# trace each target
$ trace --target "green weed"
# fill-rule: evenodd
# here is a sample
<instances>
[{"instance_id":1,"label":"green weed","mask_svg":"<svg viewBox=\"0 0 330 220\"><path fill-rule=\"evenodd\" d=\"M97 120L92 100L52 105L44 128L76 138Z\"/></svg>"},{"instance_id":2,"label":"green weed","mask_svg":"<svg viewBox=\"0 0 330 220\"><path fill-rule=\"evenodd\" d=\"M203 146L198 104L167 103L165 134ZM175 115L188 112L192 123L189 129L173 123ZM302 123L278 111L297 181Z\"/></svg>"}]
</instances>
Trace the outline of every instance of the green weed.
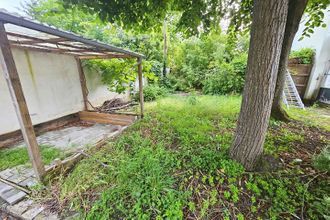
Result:
<instances>
[{"instance_id":1,"label":"green weed","mask_svg":"<svg viewBox=\"0 0 330 220\"><path fill-rule=\"evenodd\" d=\"M17 148L9 149L4 149L0 150L0 159L1 157L0 164L0 170L2 170L20 165L24 165L28 163L29 162L29 158L28 153L26 147L15 147ZM40 147L42 159L45 164L48 164L56 158L58 158L62 156L61 151L53 147L45 145L41 145Z\"/></svg>"},{"instance_id":2,"label":"green weed","mask_svg":"<svg viewBox=\"0 0 330 220\"><path fill-rule=\"evenodd\" d=\"M311 179L298 177L302 172L299 168L271 173L260 174L256 173L246 173L241 165L229 158L228 153L239 111L239 104L242 99L238 96L194 96L186 97L171 96L146 104L146 117L132 126L120 137L97 152L93 156L80 162L69 176L62 178L57 182L60 196L61 207L69 207L74 210L80 210L86 219L181 219L190 217L216 219L264 219L290 218L300 212L301 206L305 209L303 213L305 218L315 218L327 214L323 207L328 201L324 196L328 192L321 182L312 182L313 187L305 185ZM284 124L273 121L270 125L270 130L267 136L265 152L274 155L279 155L283 152L292 152L294 144L305 142L304 135L291 130ZM106 163L108 167L101 166L95 159Z\"/></svg>"},{"instance_id":3,"label":"green weed","mask_svg":"<svg viewBox=\"0 0 330 220\"><path fill-rule=\"evenodd\" d=\"M313 158L314 160L314 165L317 169L321 171L325 171L330 172L330 146L327 146L327 147L323 149L321 153Z\"/></svg>"},{"instance_id":4,"label":"green weed","mask_svg":"<svg viewBox=\"0 0 330 220\"><path fill-rule=\"evenodd\" d=\"M324 129L328 131L330 131L329 114L327 110L323 110L318 108L313 107L306 109L301 109L292 107L288 109L286 109L289 114L293 119L301 121L305 124L312 126L322 127Z\"/></svg>"}]
</instances>

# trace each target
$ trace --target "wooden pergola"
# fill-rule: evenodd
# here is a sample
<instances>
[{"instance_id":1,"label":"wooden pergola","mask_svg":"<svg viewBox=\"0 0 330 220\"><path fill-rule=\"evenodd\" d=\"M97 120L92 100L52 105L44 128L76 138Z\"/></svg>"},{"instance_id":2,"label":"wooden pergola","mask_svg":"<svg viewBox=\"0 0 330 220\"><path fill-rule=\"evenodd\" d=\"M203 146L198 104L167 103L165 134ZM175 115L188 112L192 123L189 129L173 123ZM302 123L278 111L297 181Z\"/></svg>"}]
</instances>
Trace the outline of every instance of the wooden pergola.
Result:
<instances>
[{"instance_id":1,"label":"wooden pergola","mask_svg":"<svg viewBox=\"0 0 330 220\"><path fill-rule=\"evenodd\" d=\"M140 113L142 118L144 105L143 92L142 63L143 55L127 50L93 40L84 38L75 34L57 29L53 27L30 20L26 18L0 11L0 61L6 82L8 86L23 136L27 146L30 159L37 178L41 181L45 174L45 168L42 162L38 144L36 138L36 136L24 95L12 52L11 48L18 48L35 51L70 55L75 57L77 62L85 110L87 110L87 90L85 78L81 64L81 60L86 59L101 59L124 58L130 58L137 59L140 103Z\"/></svg>"}]
</instances>

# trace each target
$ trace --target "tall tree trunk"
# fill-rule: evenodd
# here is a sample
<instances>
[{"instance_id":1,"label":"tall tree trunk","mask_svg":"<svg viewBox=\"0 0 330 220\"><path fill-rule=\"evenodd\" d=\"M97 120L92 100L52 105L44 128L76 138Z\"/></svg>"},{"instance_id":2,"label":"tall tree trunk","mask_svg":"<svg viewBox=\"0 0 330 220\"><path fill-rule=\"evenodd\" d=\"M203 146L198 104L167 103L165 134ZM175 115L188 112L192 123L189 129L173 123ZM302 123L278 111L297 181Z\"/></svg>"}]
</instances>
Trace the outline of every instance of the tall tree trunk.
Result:
<instances>
[{"instance_id":1,"label":"tall tree trunk","mask_svg":"<svg viewBox=\"0 0 330 220\"><path fill-rule=\"evenodd\" d=\"M164 19L163 26L163 40L164 44L163 49L163 57L164 55L163 62L163 76L161 77L165 78L166 77L167 65L167 58L168 50L167 33L167 26L166 19Z\"/></svg>"},{"instance_id":2,"label":"tall tree trunk","mask_svg":"<svg viewBox=\"0 0 330 220\"><path fill-rule=\"evenodd\" d=\"M282 96L284 87L285 77L288 61L289 54L291 49L294 38L299 27L300 22L304 11L306 7L308 0L289 0L289 6L286 25L285 30L284 40L283 42L278 73L276 86L274 98L272 108L271 116L277 120L288 121L290 120L288 115L283 108L281 104Z\"/></svg>"},{"instance_id":3,"label":"tall tree trunk","mask_svg":"<svg viewBox=\"0 0 330 220\"><path fill-rule=\"evenodd\" d=\"M257 160L263 151L263 147L268 126L274 94L284 34L288 8L288 0L254 0L253 15L251 31L251 38L249 50L247 71L244 88L242 104L235 135L233 143L230 149L230 156L239 162L248 170L252 170Z\"/></svg>"}]
</instances>

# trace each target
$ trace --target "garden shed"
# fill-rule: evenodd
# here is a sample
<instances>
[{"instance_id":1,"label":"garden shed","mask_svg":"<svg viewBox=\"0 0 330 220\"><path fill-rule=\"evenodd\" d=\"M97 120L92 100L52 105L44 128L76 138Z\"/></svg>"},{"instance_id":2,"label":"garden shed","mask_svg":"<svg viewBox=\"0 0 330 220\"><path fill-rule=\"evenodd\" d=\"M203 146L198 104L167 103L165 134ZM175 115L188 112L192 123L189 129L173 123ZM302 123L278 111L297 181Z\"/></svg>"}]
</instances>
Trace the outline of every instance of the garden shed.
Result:
<instances>
[{"instance_id":1,"label":"garden shed","mask_svg":"<svg viewBox=\"0 0 330 220\"><path fill-rule=\"evenodd\" d=\"M30 159L37 178L42 179L46 172L40 156L39 148L36 136L35 127L44 122L53 121L56 119L75 112L79 113L79 117L97 122L122 123L129 119L125 115L107 114L96 113L88 110L88 92L85 75L82 66L81 60L90 59L103 59L124 58L137 60L137 76L139 84L140 116L143 117L143 101L142 60L144 56L138 53L106 44L93 40L84 38L75 34L57 29L20 16L8 13L5 11L0 11L0 61L3 75L8 88L11 102L15 111L21 133L27 146ZM29 105L28 101L33 102L43 110L45 114L36 115L36 121L31 119L34 113L30 111ZM6 137L6 132L16 128L8 128L4 125L10 126L10 120L6 121L6 117L1 118L0 127L4 127L0 135ZM23 88L21 81L23 77L28 77L33 86ZM29 99L27 93L30 94L31 90L38 90L39 88L42 92L35 92L40 95L33 99ZM58 105L51 105L51 99L56 99L57 102L62 102L63 109L57 109ZM44 77L43 81L35 82L33 69L39 73L38 77ZM28 62L23 65L17 65L21 56L24 55ZM30 62L30 56L29 52L37 52L33 56L33 60L40 60L40 62ZM65 70L56 72L53 68L57 68L65 66ZM62 73L70 71L76 73L69 76ZM29 69L29 74L23 74L25 69ZM72 65L72 60L76 61L75 65ZM56 58L49 53L58 55ZM5 104L1 107L8 108ZM7 102L0 100L3 104Z\"/></svg>"}]
</instances>

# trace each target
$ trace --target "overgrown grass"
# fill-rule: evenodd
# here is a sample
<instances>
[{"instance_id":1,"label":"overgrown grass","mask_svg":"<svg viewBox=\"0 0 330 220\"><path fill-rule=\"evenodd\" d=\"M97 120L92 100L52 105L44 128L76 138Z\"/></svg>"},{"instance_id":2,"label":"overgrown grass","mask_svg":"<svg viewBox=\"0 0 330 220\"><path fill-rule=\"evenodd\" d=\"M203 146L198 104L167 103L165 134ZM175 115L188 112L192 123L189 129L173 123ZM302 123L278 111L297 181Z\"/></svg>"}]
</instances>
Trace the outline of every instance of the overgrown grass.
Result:
<instances>
[{"instance_id":1,"label":"overgrown grass","mask_svg":"<svg viewBox=\"0 0 330 220\"><path fill-rule=\"evenodd\" d=\"M4 149L0 150L0 170L2 170L16 166L21 165L28 164L29 160L29 158L27 150L25 147L17 147L19 148L8 149ZM57 149L49 146L43 145L41 147L40 145L42 159L45 164L49 164L52 160L61 156L61 152Z\"/></svg>"},{"instance_id":2,"label":"overgrown grass","mask_svg":"<svg viewBox=\"0 0 330 220\"><path fill-rule=\"evenodd\" d=\"M321 203L316 204L323 195L330 192L324 179L318 180L316 186L308 172L299 166L291 165L274 173L246 173L242 166L229 158L227 152L231 142L239 110L240 96L190 96L188 97L167 97L146 105L147 112L145 118L132 126L120 137L98 151L90 158L81 161L67 177L62 176L56 181L52 183L58 197L56 208L67 211L72 210L80 210L83 216L89 219L180 219L184 218L201 219L270 219L285 218L289 219L295 216L303 216L311 219L320 218L327 213ZM281 123L271 121L271 130L267 136L266 153L282 158L287 153L293 152L297 145L305 143L305 137L301 131L292 130ZM106 163L108 167L101 166L100 161Z\"/></svg>"},{"instance_id":3,"label":"overgrown grass","mask_svg":"<svg viewBox=\"0 0 330 220\"><path fill-rule=\"evenodd\" d=\"M296 108L292 107L293 108L286 109L291 117L296 120L302 121L303 122L308 125L321 127L327 130L328 131L330 131L330 110L325 109L320 109L314 106L309 108L303 109Z\"/></svg>"}]
</instances>

